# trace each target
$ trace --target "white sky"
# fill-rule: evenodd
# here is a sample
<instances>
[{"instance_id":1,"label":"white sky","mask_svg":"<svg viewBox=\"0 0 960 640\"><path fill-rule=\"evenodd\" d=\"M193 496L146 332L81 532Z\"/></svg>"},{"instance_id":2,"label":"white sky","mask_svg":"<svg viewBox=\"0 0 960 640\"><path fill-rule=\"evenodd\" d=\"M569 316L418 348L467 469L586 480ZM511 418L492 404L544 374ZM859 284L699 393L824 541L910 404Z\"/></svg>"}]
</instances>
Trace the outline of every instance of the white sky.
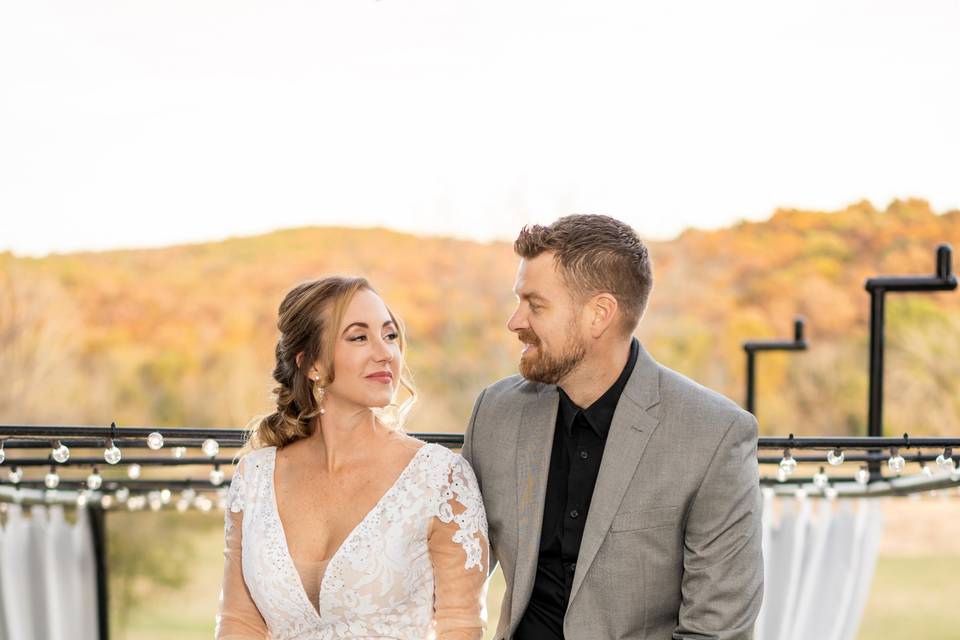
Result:
<instances>
[{"instance_id":1,"label":"white sky","mask_svg":"<svg viewBox=\"0 0 960 640\"><path fill-rule=\"evenodd\" d=\"M382 225L405 230L480 238L513 238L520 224L574 212L604 212L628 221L647 237L668 238L688 226L712 227L768 216L777 205L833 209L865 197L884 207L892 197L925 196L938 210L960 207L960 2L953 0L846 1L526 0L10 0L0 3L0 248L23 254L207 240L308 224Z\"/></svg>"}]
</instances>

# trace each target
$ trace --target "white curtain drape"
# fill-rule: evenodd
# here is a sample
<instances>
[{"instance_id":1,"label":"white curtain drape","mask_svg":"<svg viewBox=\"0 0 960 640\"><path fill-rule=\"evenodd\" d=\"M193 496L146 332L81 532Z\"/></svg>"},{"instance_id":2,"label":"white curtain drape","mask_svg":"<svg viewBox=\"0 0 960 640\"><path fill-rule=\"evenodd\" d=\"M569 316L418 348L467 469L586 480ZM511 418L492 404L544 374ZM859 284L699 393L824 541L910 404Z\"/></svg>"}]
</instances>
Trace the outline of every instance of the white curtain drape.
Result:
<instances>
[{"instance_id":1,"label":"white curtain drape","mask_svg":"<svg viewBox=\"0 0 960 640\"><path fill-rule=\"evenodd\" d=\"M755 640L801 640L811 638L822 640L855 640L871 585L883 528L882 499L813 499L805 497L776 498L768 493L764 499L763 544L765 579L764 599L756 627Z\"/></svg>"},{"instance_id":2,"label":"white curtain drape","mask_svg":"<svg viewBox=\"0 0 960 640\"><path fill-rule=\"evenodd\" d=\"M63 505L32 505L28 517L20 504L8 504L5 526L0 527L0 638L7 640L94 640L98 637L95 562L92 536L86 510L78 509L76 523L66 521Z\"/></svg>"}]
</instances>

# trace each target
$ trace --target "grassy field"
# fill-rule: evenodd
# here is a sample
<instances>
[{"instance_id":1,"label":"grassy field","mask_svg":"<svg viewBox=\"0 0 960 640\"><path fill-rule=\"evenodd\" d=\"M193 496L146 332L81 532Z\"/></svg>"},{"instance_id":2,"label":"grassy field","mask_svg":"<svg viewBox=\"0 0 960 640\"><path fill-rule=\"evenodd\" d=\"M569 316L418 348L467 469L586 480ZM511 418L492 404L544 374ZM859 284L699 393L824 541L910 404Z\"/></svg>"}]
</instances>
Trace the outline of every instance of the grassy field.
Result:
<instances>
[{"instance_id":1,"label":"grassy field","mask_svg":"<svg viewBox=\"0 0 960 640\"><path fill-rule=\"evenodd\" d=\"M957 627L956 588L960 574L960 503L955 499L944 500L904 501L892 503L885 509L886 527L876 572L862 626L858 638L862 640L910 639L946 640L960 637ZM112 637L118 640L209 640L213 637L213 623L222 569L222 533L214 527L203 527L195 536L195 546L189 579L183 588L157 591L127 614L125 626L120 626L114 615ZM499 613L499 600L503 591L502 577L498 572L490 582L488 612L493 627Z\"/></svg>"}]
</instances>

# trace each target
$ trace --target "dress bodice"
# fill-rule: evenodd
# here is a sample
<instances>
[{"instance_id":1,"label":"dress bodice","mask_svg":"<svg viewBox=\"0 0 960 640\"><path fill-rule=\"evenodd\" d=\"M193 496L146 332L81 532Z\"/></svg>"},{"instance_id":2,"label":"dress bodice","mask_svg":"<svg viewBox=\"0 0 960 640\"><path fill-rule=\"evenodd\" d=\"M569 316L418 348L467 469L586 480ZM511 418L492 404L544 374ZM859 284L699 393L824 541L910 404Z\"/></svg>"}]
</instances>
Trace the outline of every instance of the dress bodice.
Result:
<instances>
[{"instance_id":1,"label":"dress bodice","mask_svg":"<svg viewBox=\"0 0 960 640\"><path fill-rule=\"evenodd\" d=\"M273 640L324 640L336 638L390 638L418 640L435 637L439 622L436 604L450 600L450 595L435 599L439 572L455 571L449 582L450 587L474 592L461 594L468 603L483 596L489 558L486 517L473 471L462 457L440 445L428 444L421 446L393 484L350 533L323 568L317 601L311 600L289 550L277 507L274 485L276 447L263 447L248 454L238 463L228 492L225 525L228 553L231 539L238 538L243 582ZM466 608L483 615L483 604ZM462 602L454 618L464 616ZM223 604L220 619L230 616ZM238 522L242 535L233 535Z\"/></svg>"}]
</instances>

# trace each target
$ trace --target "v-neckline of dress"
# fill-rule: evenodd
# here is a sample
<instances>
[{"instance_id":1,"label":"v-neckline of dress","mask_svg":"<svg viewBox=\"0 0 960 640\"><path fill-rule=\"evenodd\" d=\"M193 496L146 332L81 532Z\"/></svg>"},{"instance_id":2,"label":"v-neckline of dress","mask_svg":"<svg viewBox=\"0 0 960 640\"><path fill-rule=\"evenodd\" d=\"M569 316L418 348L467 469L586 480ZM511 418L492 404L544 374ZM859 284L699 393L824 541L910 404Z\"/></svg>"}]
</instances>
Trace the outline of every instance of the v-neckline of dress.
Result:
<instances>
[{"instance_id":1,"label":"v-neckline of dress","mask_svg":"<svg viewBox=\"0 0 960 640\"><path fill-rule=\"evenodd\" d=\"M424 449L430 446L430 442L420 446L392 484L383 494L374 505L350 531L327 561L320 583L318 595L318 601L316 607L310 600L289 549L282 520L279 513L275 487L276 454L277 448L273 446L270 456L271 463L268 475L270 485L269 490L273 515L276 519L278 525L280 541L288 565L297 581L299 595L319 622L323 617L319 609L324 591L324 585L332 567L339 557L341 552L369 518L380 509L385 500L400 486L402 481L412 468Z\"/></svg>"}]
</instances>

